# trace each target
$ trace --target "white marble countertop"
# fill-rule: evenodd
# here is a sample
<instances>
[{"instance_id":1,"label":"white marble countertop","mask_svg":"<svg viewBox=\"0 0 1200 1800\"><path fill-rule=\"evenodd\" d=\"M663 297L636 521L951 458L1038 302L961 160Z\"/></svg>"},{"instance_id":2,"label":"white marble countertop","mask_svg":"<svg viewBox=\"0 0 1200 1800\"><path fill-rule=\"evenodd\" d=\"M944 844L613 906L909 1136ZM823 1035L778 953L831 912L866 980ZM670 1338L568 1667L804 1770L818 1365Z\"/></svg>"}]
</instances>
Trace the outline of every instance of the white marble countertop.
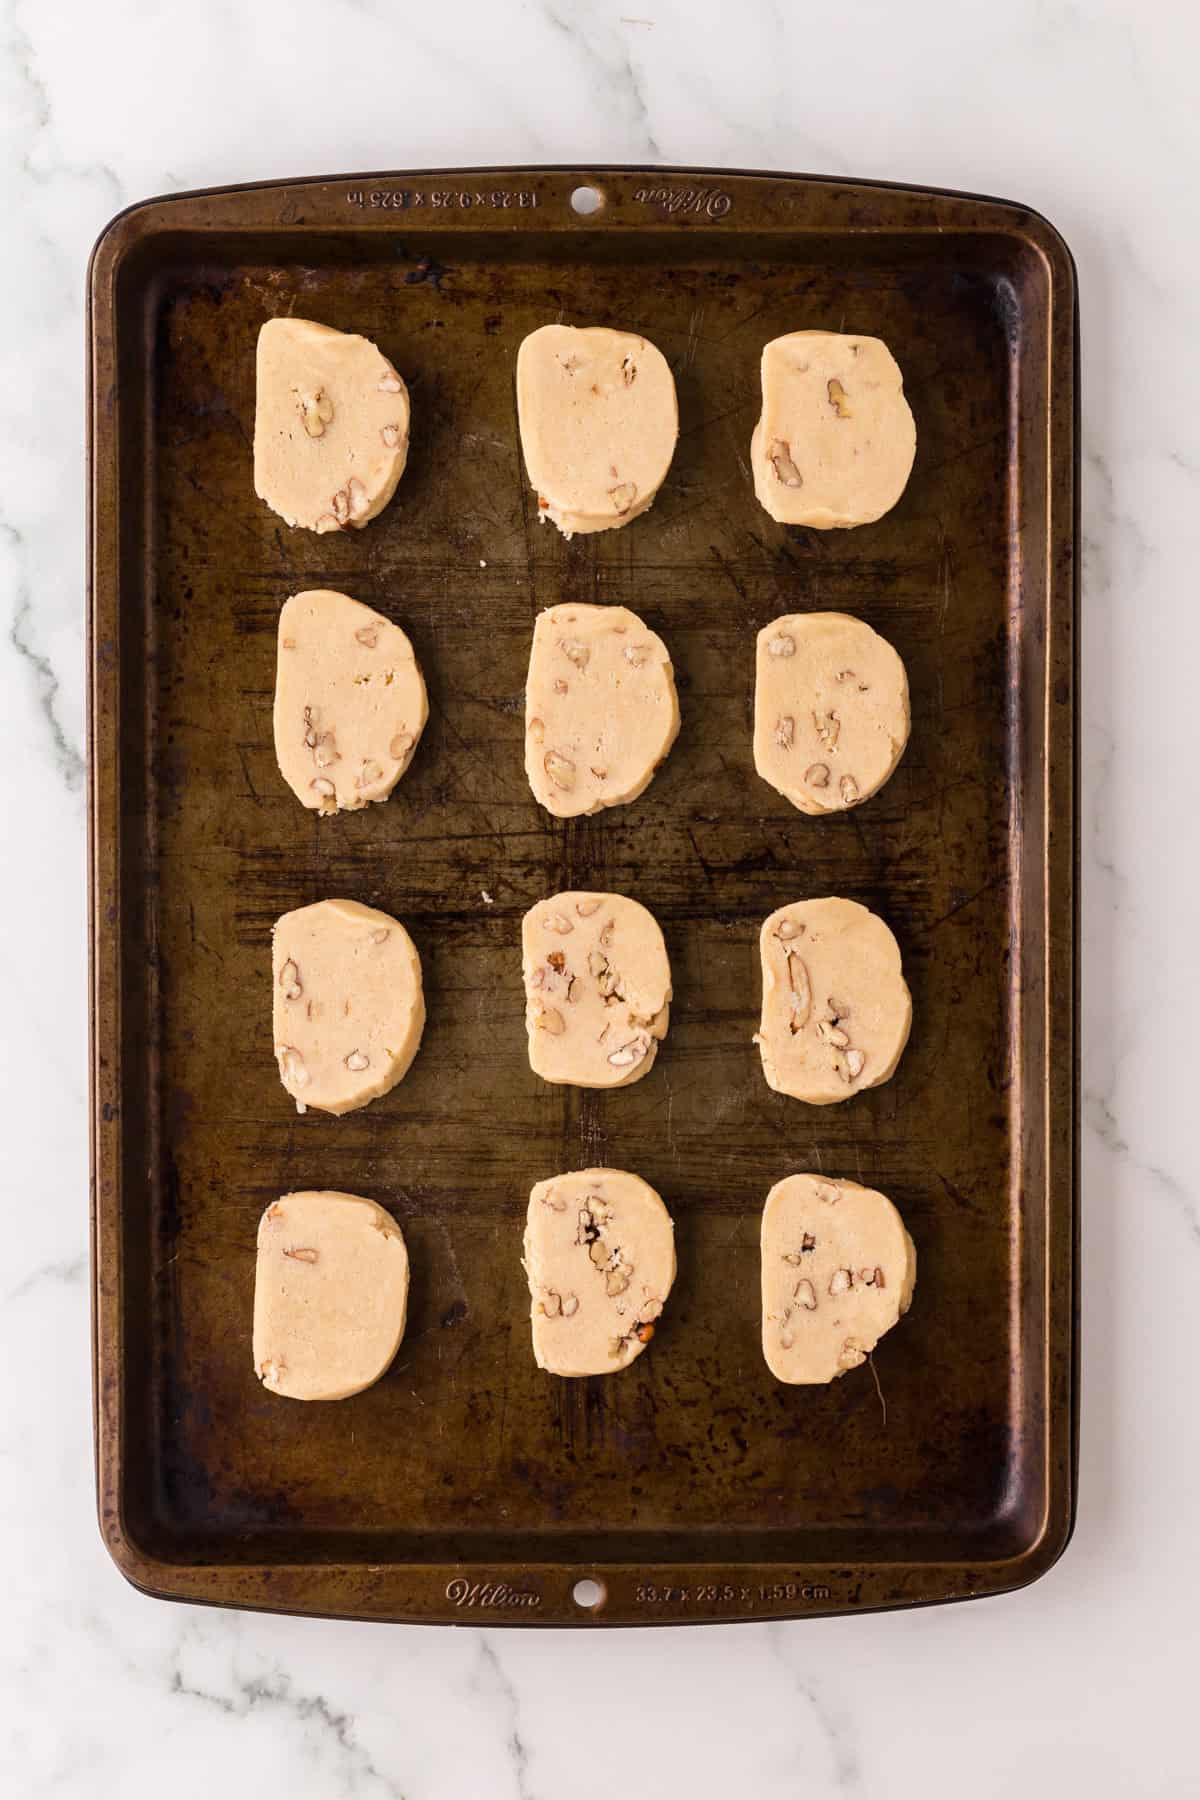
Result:
<instances>
[{"instance_id":1,"label":"white marble countertop","mask_svg":"<svg viewBox=\"0 0 1200 1800\"><path fill-rule=\"evenodd\" d=\"M1194 1523L1200 1484L1200 1430L1186 1364L1200 1276L1200 1213L1185 1140L1186 1009L1196 991L1197 761L1187 747L1197 712L1200 437L1196 421L1200 28L1191 0L1019 0L986 9L945 0L846 0L840 8L710 0L517 4L464 0L446 10L369 0L66 4L9 0L0 13L0 191L11 247L0 295L0 683L5 749L0 1041L6 1243L1 1280L0 1492L7 1563L0 1619L0 1787L17 1797L286 1794L443 1800L607 1795L985 1797L1070 1792L1151 1797L1200 1792L1193 1709L1197 1645ZM909 1614L642 1633L431 1631L232 1615L153 1603L126 1587L101 1548L93 1516L87 1279L83 703L83 272L88 249L106 218L130 201L175 188L331 171L589 159L799 169L913 181L1015 197L1047 213L1079 260L1084 342L1084 1395L1078 1531L1066 1556L1036 1587L1011 1597Z\"/></svg>"}]
</instances>

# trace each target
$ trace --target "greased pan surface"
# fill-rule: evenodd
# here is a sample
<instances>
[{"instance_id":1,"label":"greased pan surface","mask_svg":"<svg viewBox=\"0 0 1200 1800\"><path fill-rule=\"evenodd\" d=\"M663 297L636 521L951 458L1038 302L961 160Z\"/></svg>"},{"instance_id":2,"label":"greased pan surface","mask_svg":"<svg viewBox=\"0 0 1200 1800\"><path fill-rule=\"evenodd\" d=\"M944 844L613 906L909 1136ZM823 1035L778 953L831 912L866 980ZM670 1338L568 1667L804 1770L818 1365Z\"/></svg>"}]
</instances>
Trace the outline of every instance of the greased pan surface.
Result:
<instances>
[{"instance_id":1,"label":"greased pan surface","mask_svg":"<svg viewBox=\"0 0 1200 1800\"><path fill-rule=\"evenodd\" d=\"M241 188L153 201L119 216L100 239L91 267L91 818L96 1426L101 1531L121 1569L148 1592L215 1603L384 1619L626 1624L847 1611L988 1594L1035 1579L1065 1546L1073 1519L1076 1403L1075 700L1077 326L1073 265L1052 228L1019 207L965 196L784 176L615 169L422 172ZM259 1387L249 1353L256 1220L267 1201L300 1186L362 1191L401 1221L413 1261L409 1328L394 1367L374 1388L338 1406L289 1405ZM512 365L522 336L556 317L643 331L677 375L682 432L672 471L651 511L624 530L566 541L538 524L517 441ZM392 505L364 531L324 537L287 529L253 494L254 344L261 322L284 311L370 335L401 370L413 394L411 461ZM396 619L412 637L430 689L431 718L409 773L386 806L322 821L300 809L274 767L271 720L277 612L290 592L338 587ZM919 434L908 491L878 525L827 534L776 526L756 504L747 468L762 342L791 328L842 327L883 337L900 361ZM295 1115L271 1057L269 933L280 912L333 893L386 909L407 923L423 958L430 1023L412 1072L392 1094L345 1118ZM539 811L522 774L523 684L535 613L561 600L629 604L668 642L684 712L679 742L634 805L563 824ZM789 1171L817 1167L880 1187L897 1202L919 1252L915 1304L865 1368L821 1390L778 1385L759 1351L758 1228L767 1189ZM620 1376L566 1383L534 1367L519 1249L530 1185L557 1170L604 1162L640 1172L676 1218L679 1278L653 1345ZM893 1081L836 1108L810 1109L766 1088L756 1049L759 922L782 902L830 892L864 901L896 931L915 1003L913 1037ZM755 775L751 747L755 631L779 612L853 611L895 644L909 669L914 730L906 756L881 794L847 815L807 819ZM670 1034L647 1079L607 1095L540 1084L526 1064L518 921L533 900L564 886L634 894L663 924L676 982ZM580 1576L602 1582L603 1603L585 1612L572 1597ZM605 196L589 220L569 204L582 179Z\"/></svg>"}]
</instances>

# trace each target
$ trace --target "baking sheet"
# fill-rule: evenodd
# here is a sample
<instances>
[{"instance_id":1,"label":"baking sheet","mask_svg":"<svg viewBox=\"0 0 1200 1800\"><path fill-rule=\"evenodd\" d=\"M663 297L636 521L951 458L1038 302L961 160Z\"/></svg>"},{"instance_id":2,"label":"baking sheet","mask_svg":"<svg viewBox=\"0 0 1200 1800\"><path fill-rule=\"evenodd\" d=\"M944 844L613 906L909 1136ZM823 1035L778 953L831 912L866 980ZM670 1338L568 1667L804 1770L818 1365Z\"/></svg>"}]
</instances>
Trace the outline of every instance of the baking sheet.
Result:
<instances>
[{"instance_id":1,"label":"baking sheet","mask_svg":"<svg viewBox=\"0 0 1200 1800\"><path fill-rule=\"evenodd\" d=\"M1075 1411L1075 592L1077 352L1073 267L1052 227L1022 209L976 198L802 177L626 170L426 171L225 190L146 203L107 228L91 264L91 734L96 1405L100 1525L118 1565L142 1588L171 1597L367 1618L613 1624L847 1611L984 1594L1034 1580L1066 1544L1073 1515ZM393 1370L374 1389L334 1407L288 1405L260 1389L248 1353L256 1222L271 1198L307 1185L365 1192L395 1213L413 1256L411 1323ZM520 338L557 317L641 330L665 351L680 390L680 448L654 508L626 530L565 541L538 521L520 457L511 377ZM368 334L406 376L414 402L411 462L392 505L361 534L292 533L254 497L250 463L255 335L281 311ZM315 585L340 588L397 620L412 637L430 689L431 718L408 775L387 805L326 821L302 813L276 771L270 734L276 619L287 594ZM280 912L332 893L352 896L403 918L423 959L430 1023L413 1071L392 1094L343 1119L294 1114L271 1058L269 931ZM881 335L899 358L918 426L917 462L903 501L876 525L838 534L777 527L756 504L746 466L764 340L806 326ZM564 823L539 811L522 775L524 670L536 611L562 600L626 603L666 638L677 670L684 726L668 761L635 805ZM676 1220L680 1275L653 1345L620 1377L560 1383L533 1366L519 1243L531 1183L592 1161L635 1169L659 1189ZM896 1200L919 1251L914 1307L862 1370L821 1391L776 1384L759 1351L758 1216L772 1182L805 1167L867 1181ZM914 999L914 1035L893 1081L838 1108L809 1109L765 1087L756 1050L758 923L782 902L836 891L874 907L897 933ZM807 819L755 776L751 751L754 631L780 612L853 611L895 644L910 672L913 739L892 781L859 810ZM631 892L661 920L675 972L671 1032L649 1078L608 1095L548 1087L528 1071L518 921L533 900L566 885ZM586 220L570 204L581 181L604 197ZM573 1598L581 1576L601 1583L598 1607Z\"/></svg>"}]
</instances>

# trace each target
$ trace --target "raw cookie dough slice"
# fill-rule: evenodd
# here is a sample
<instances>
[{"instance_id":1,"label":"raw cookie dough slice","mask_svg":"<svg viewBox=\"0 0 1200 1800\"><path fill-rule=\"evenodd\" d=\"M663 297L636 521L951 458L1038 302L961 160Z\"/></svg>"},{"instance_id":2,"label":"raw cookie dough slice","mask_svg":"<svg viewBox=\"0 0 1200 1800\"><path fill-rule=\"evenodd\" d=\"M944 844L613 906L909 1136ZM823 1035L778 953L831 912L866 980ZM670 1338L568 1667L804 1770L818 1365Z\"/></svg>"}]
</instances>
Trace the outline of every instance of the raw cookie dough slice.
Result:
<instances>
[{"instance_id":1,"label":"raw cookie dough slice","mask_svg":"<svg viewBox=\"0 0 1200 1800\"><path fill-rule=\"evenodd\" d=\"M755 704L754 754L757 773L802 811L813 814L842 810L868 799L889 779L906 747L910 722L908 687L904 665L894 648L862 621L841 613L790 614L776 619L758 634Z\"/></svg>"},{"instance_id":2,"label":"raw cookie dough slice","mask_svg":"<svg viewBox=\"0 0 1200 1800\"><path fill-rule=\"evenodd\" d=\"M357 1393L377 1380L391 1364L404 1332L409 1281L409 1261L402 1233L389 1214L372 1200L337 1192L304 1191L287 1194L266 1209L259 1223L253 1325L254 1370L269 1391L300 1400L337 1400Z\"/></svg>"},{"instance_id":3,"label":"raw cookie dough slice","mask_svg":"<svg viewBox=\"0 0 1200 1800\"><path fill-rule=\"evenodd\" d=\"M896 505L907 483L915 455L915 424L903 390L902 374L886 345L874 337L803 330L775 339L764 346L761 359L762 411L750 445L756 496L774 520L824 529L874 522Z\"/></svg>"},{"instance_id":4,"label":"raw cookie dough slice","mask_svg":"<svg viewBox=\"0 0 1200 1800\"><path fill-rule=\"evenodd\" d=\"M387 505L406 467L410 411L406 386L394 368L371 340L298 318L274 318L263 325L258 338L254 462L255 493L288 523L322 533L363 526Z\"/></svg>"},{"instance_id":5,"label":"raw cookie dough slice","mask_svg":"<svg viewBox=\"0 0 1200 1800\"><path fill-rule=\"evenodd\" d=\"M604 1375L632 1363L649 1341L673 1282L676 1266L673 1223L658 1193L637 1175L614 1169L596 1168L561 1175L535 1185L530 1197L524 1241L524 1263L530 1288L533 1349L538 1366L560 1376Z\"/></svg>"},{"instance_id":6,"label":"raw cookie dough slice","mask_svg":"<svg viewBox=\"0 0 1200 1800\"><path fill-rule=\"evenodd\" d=\"M282 776L305 807L324 813L355 809L387 798L407 767L429 714L425 684L408 637L398 626L346 595L327 589L296 593L286 601L280 614L274 716L275 751Z\"/></svg>"},{"instance_id":7,"label":"raw cookie dough slice","mask_svg":"<svg viewBox=\"0 0 1200 1800\"><path fill-rule=\"evenodd\" d=\"M572 817L632 801L644 791L677 736L680 719L672 666L665 644L634 613L622 607L569 604L547 609L536 620L526 690L526 771L533 792L540 804L557 817Z\"/></svg>"},{"instance_id":8,"label":"raw cookie dough slice","mask_svg":"<svg viewBox=\"0 0 1200 1800\"><path fill-rule=\"evenodd\" d=\"M336 1115L349 1112L388 1092L406 1073L420 1044L425 1018L420 959L407 930L390 915L340 897L325 900L282 915L273 931L274 1048L283 1084L302 1113L310 1106Z\"/></svg>"},{"instance_id":9,"label":"raw cookie dough slice","mask_svg":"<svg viewBox=\"0 0 1200 1800\"><path fill-rule=\"evenodd\" d=\"M669 962L661 930L650 912L634 900L615 894L567 891L537 903L524 917L522 928L523 968L530 1065L546 1081L592 1088L610 1088L632 1083L648 1073L667 1030L672 989Z\"/></svg>"},{"instance_id":10,"label":"raw cookie dough slice","mask_svg":"<svg viewBox=\"0 0 1200 1800\"><path fill-rule=\"evenodd\" d=\"M916 1277L916 1250L893 1203L880 1193L848 1181L836 1181L812 1174L796 1174L779 1181L769 1192L761 1221L763 1354L772 1373L781 1381L797 1384L823 1384L862 1364L878 1342L909 1308Z\"/></svg>"},{"instance_id":11,"label":"raw cookie dough slice","mask_svg":"<svg viewBox=\"0 0 1200 1800\"><path fill-rule=\"evenodd\" d=\"M539 518L553 520L565 537L620 527L649 508L669 469L679 431L675 383L662 352L642 337L609 329L547 325L527 336L519 347L516 374L519 427L528 476L538 496Z\"/></svg>"},{"instance_id":12,"label":"raw cookie dough slice","mask_svg":"<svg viewBox=\"0 0 1200 1800\"><path fill-rule=\"evenodd\" d=\"M884 921L859 903L835 897L810 900L783 907L766 919L760 934L763 987L761 1025L756 1037L767 1082L774 1089L815 1105L833 1104L887 1080L893 1074L910 1033L912 999L903 977L898 944Z\"/></svg>"}]
</instances>

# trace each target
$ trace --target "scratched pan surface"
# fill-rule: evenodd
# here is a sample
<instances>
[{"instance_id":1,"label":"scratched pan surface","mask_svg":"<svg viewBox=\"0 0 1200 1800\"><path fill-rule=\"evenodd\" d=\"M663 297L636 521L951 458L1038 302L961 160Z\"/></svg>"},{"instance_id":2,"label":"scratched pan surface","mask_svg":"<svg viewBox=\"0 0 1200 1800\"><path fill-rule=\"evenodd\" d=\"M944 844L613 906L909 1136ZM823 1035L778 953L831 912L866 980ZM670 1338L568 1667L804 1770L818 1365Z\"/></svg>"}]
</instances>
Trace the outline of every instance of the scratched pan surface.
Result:
<instances>
[{"instance_id":1,"label":"scratched pan surface","mask_svg":"<svg viewBox=\"0 0 1200 1800\"><path fill-rule=\"evenodd\" d=\"M1073 1517L1075 1401L1074 698L1076 324L1070 256L1044 220L997 201L791 177L592 170L605 205L584 221L569 206L579 170L386 175L182 196L137 207L107 229L91 266L93 994L97 1451L102 1532L121 1569L149 1592L219 1603L378 1618L617 1623L834 1612L986 1594L1034 1580L1065 1546ZM249 1340L256 1220L279 1192L309 1185L363 1191L402 1222L414 1265L409 1328L395 1366L373 1389L343 1404L305 1407L268 1396L253 1376ZM635 328L663 348L678 380L682 435L654 509L626 530L566 542L538 523L519 454L512 372L520 338L552 319ZM292 312L375 338L412 386L412 458L394 503L362 534L290 532L252 493L254 344L264 319ZM763 341L792 328L843 327L885 338L901 363L919 431L916 464L903 501L875 527L825 534L777 526L757 507L746 467ZM285 596L314 585L343 589L404 625L430 685L431 720L410 772L388 805L325 821L301 811L275 770L271 723L276 621ZM352 896L403 918L423 958L430 1022L413 1071L391 1095L344 1119L295 1115L271 1058L269 933L279 913L329 894ZM671 647L684 721L671 758L636 804L564 825L538 810L522 776L523 682L535 613L562 599L632 605ZM778 1385L759 1353L758 1226L766 1190L788 1171L817 1168L877 1185L898 1203L919 1250L915 1304L866 1368L822 1390ZM530 1184L590 1162L633 1168L660 1189L677 1223L679 1278L654 1344L620 1377L562 1383L534 1368L519 1249ZM767 1089L755 1047L758 923L782 902L831 892L866 902L892 924L914 995L913 1037L893 1081L838 1108L811 1109ZM883 793L845 817L806 819L754 775L751 744L754 632L778 612L809 608L853 611L892 640L910 671L914 732ZM630 892L662 921L675 971L671 1032L649 1078L608 1096L543 1085L527 1066L518 947L522 911L561 885ZM598 1609L572 1599L580 1576L603 1584Z\"/></svg>"}]
</instances>

